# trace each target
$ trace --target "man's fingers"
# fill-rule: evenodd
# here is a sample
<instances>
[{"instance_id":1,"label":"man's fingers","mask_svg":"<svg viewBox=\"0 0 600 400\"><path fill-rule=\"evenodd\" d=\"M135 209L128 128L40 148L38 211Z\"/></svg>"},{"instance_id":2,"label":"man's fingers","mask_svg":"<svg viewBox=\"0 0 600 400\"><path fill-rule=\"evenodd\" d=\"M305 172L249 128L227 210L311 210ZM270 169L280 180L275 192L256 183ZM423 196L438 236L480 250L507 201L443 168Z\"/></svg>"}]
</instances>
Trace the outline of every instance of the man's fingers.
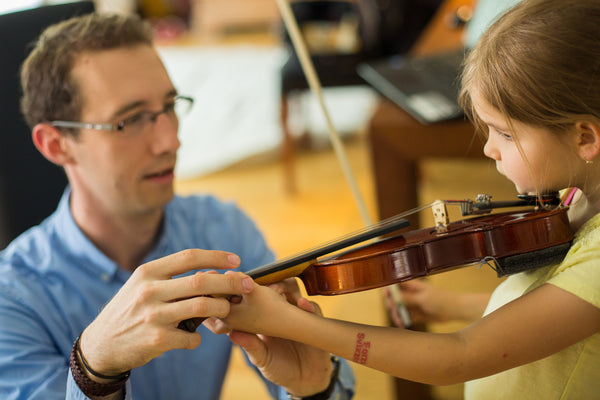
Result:
<instances>
[{"instance_id":1,"label":"man's fingers","mask_svg":"<svg viewBox=\"0 0 600 400\"><path fill-rule=\"evenodd\" d=\"M207 318L203 323L203 325L211 331L216 334L226 334L231 332L231 330L228 325L224 323L221 319L213 318Z\"/></svg>"},{"instance_id":2,"label":"man's fingers","mask_svg":"<svg viewBox=\"0 0 600 400\"><path fill-rule=\"evenodd\" d=\"M187 249L147 263L137 268L136 272L140 274L146 274L157 279L165 279L197 269L230 269L238 267L240 263L239 257L233 253L215 250Z\"/></svg>"},{"instance_id":3,"label":"man's fingers","mask_svg":"<svg viewBox=\"0 0 600 400\"><path fill-rule=\"evenodd\" d=\"M245 352L251 362L259 368L266 366L267 354L267 348L263 341L256 335L238 331L232 331L229 335L231 342L240 346Z\"/></svg>"},{"instance_id":4,"label":"man's fingers","mask_svg":"<svg viewBox=\"0 0 600 400\"><path fill-rule=\"evenodd\" d=\"M177 326L182 321L190 319L196 319L196 321L201 322L210 317L224 318L229 314L230 308L230 302L225 298L218 298L203 296L186 299L172 303L165 304L161 309L160 315L156 315L163 323Z\"/></svg>"},{"instance_id":5,"label":"man's fingers","mask_svg":"<svg viewBox=\"0 0 600 400\"><path fill-rule=\"evenodd\" d=\"M173 344L177 343L177 346L172 348L190 349L188 350L194 349L200 345L201 341L201 335L196 332L192 332L192 333L178 329L171 333L175 336L173 336L171 342Z\"/></svg>"},{"instance_id":6,"label":"man's fingers","mask_svg":"<svg viewBox=\"0 0 600 400\"><path fill-rule=\"evenodd\" d=\"M255 284L253 280L245 274L238 272L228 274L208 273L197 273L193 275L160 281L151 286L157 293L157 297L163 301L173 301L200 296L228 297L232 295L240 295L248 293L252 291Z\"/></svg>"}]
</instances>

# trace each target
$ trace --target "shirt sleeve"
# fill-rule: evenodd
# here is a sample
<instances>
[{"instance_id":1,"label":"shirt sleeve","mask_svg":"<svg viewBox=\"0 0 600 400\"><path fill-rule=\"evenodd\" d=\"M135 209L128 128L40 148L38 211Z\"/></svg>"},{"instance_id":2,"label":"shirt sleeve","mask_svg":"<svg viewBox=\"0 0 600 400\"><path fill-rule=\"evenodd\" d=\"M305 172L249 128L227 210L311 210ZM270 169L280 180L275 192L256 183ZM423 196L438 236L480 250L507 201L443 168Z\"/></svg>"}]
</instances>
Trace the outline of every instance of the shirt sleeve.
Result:
<instances>
[{"instance_id":1,"label":"shirt sleeve","mask_svg":"<svg viewBox=\"0 0 600 400\"><path fill-rule=\"evenodd\" d=\"M595 306L600 308L600 237L593 241L596 245L591 245L589 239L575 244L565 259L553 273L548 282L579 297Z\"/></svg>"},{"instance_id":2,"label":"shirt sleeve","mask_svg":"<svg viewBox=\"0 0 600 400\"><path fill-rule=\"evenodd\" d=\"M346 360L340 358L340 368L337 380L332 393L329 398L331 400L349 400L353 398L355 389L355 376L350 366ZM266 385L269 392L274 399L281 400L289 400L288 394L284 388L276 385L262 377ZM255 368L259 376L260 372Z\"/></svg>"},{"instance_id":3,"label":"shirt sleeve","mask_svg":"<svg viewBox=\"0 0 600 400\"><path fill-rule=\"evenodd\" d=\"M69 370L68 378L67 383L67 390L65 400L85 400L89 399L80 389L76 383L74 379L71 371ZM132 394L131 396L132 391L130 381L128 380L125 387L125 396L124 400L132 400Z\"/></svg>"},{"instance_id":4,"label":"shirt sleeve","mask_svg":"<svg viewBox=\"0 0 600 400\"><path fill-rule=\"evenodd\" d=\"M334 389L329 398L331 400L348 400L353 398L354 394L355 380L353 372L346 360L340 359L340 369L337 381L334 387ZM279 400L289 400L287 393L283 388L279 387L276 398Z\"/></svg>"},{"instance_id":5,"label":"shirt sleeve","mask_svg":"<svg viewBox=\"0 0 600 400\"><path fill-rule=\"evenodd\" d=\"M19 398L51 400L56 399L64 399L68 372L68 366L64 355L40 321L41 316L37 316L36 311L19 302L19 297L12 293L10 288L0 285L0 398Z\"/></svg>"}]
</instances>

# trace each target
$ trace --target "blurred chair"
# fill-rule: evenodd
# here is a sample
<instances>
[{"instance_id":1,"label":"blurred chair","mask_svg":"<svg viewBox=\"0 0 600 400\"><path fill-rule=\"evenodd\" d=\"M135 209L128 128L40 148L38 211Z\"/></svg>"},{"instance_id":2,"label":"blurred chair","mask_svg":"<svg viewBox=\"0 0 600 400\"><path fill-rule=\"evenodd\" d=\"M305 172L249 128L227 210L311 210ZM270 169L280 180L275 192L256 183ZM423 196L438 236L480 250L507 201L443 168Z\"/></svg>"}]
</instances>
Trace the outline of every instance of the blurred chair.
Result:
<instances>
[{"instance_id":1,"label":"blurred chair","mask_svg":"<svg viewBox=\"0 0 600 400\"><path fill-rule=\"evenodd\" d=\"M46 160L37 150L32 142L31 133L21 114L19 104L21 93L19 74L21 64L31 49L31 45L47 26L73 16L94 12L94 3L90 1L77 2L47 6L0 15L0 41L3 42L0 67L0 125L2 129L0 140L0 249L4 248L17 236L30 227L38 224L55 210L61 195L67 183L66 177L62 169Z\"/></svg>"},{"instance_id":2,"label":"blurred chair","mask_svg":"<svg viewBox=\"0 0 600 400\"><path fill-rule=\"evenodd\" d=\"M364 60L407 51L436 10L441 0L291 0L290 5L308 48L317 75L323 87L362 85L366 83L356 73L356 66ZM286 188L288 192L294 192L296 188L293 169L294 141L288 125L288 98L291 93L308 89L308 84L295 50L287 32L283 27L283 44L290 56L282 67L280 76L281 94L281 118L283 133L282 151Z\"/></svg>"}]
</instances>

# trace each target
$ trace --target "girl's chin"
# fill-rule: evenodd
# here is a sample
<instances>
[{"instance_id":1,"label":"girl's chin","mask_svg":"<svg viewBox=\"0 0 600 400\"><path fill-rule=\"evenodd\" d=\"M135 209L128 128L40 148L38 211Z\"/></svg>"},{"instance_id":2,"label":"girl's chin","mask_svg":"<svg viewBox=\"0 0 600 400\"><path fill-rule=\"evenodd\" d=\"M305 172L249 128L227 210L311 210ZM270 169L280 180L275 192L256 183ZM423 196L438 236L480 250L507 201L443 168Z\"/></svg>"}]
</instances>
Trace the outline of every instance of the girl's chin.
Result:
<instances>
[{"instance_id":1,"label":"girl's chin","mask_svg":"<svg viewBox=\"0 0 600 400\"><path fill-rule=\"evenodd\" d=\"M554 189L540 188L540 192L534 189L520 189L519 187L515 186L519 195L523 195L536 196L539 194L549 194L558 192L559 191Z\"/></svg>"},{"instance_id":2,"label":"girl's chin","mask_svg":"<svg viewBox=\"0 0 600 400\"><path fill-rule=\"evenodd\" d=\"M515 185L516 190L519 196L520 195L537 195L537 191L535 190L527 189L523 189Z\"/></svg>"}]
</instances>

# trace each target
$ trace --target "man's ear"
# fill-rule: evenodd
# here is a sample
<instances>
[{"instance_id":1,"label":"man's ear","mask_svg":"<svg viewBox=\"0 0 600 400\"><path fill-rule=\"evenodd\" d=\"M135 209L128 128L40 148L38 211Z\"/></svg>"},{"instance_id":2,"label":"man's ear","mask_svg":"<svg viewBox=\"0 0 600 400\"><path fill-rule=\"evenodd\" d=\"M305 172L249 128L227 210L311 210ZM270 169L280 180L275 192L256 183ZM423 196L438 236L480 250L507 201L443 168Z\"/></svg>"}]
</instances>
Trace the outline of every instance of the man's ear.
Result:
<instances>
[{"instance_id":1,"label":"man's ear","mask_svg":"<svg viewBox=\"0 0 600 400\"><path fill-rule=\"evenodd\" d=\"M35 146L45 158L57 165L64 166L73 160L68 151L67 138L57 128L47 124L40 123L35 126L32 131L32 139Z\"/></svg>"},{"instance_id":2,"label":"man's ear","mask_svg":"<svg viewBox=\"0 0 600 400\"><path fill-rule=\"evenodd\" d=\"M600 122L593 120L580 120L575 123L575 127L577 136L578 154L585 161L591 161L600 153Z\"/></svg>"}]
</instances>

